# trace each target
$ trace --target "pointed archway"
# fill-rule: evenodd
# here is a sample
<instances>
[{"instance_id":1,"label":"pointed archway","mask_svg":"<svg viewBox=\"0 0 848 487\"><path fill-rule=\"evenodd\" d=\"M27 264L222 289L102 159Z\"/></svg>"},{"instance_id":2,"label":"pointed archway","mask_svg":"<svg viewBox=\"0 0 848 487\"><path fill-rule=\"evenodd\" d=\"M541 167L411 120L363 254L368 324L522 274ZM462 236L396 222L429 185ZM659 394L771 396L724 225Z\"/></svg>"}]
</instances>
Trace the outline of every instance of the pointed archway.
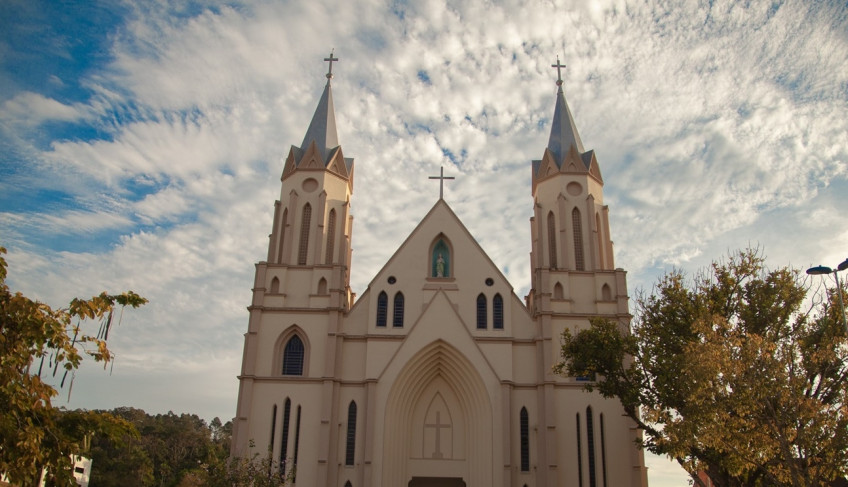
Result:
<instances>
[{"instance_id":1,"label":"pointed archway","mask_svg":"<svg viewBox=\"0 0 848 487\"><path fill-rule=\"evenodd\" d=\"M392 386L386 406L384 430L384 454L383 485L435 486L491 485L493 468L492 405L481 377L469 360L456 349L442 340L437 340L421 350L405 365ZM436 472L445 477L437 478L431 476Z\"/></svg>"}]
</instances>

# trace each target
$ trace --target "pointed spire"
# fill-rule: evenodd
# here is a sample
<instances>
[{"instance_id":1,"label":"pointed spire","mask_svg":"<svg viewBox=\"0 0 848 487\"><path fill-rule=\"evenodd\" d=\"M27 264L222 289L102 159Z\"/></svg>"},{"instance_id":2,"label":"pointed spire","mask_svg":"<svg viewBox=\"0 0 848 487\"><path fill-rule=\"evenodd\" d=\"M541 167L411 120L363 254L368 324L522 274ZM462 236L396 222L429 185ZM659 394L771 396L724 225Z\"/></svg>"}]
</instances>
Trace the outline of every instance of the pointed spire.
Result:
<instances>
[{"instance_id":1,"label":"pointed spire","mask_svg":"<svg viewBox=\"0 0 848 487\"><path fill-rule=\"evenodd\" d=\"M316 146L322 157L324 163L329 162L329 157L335 148L339 146L335 120L334 109L331 87L332 71L332 63L339 60L333 56L333 50L328 58L323 59L329 62L329 71L326 76L328 80L300 148L305 153L308 149L311 143L315 142Z\"/></svg>"},{"instance_id":2,"label":"pointed spire","mask_svg":"<svg viewBox=\"0 0 848 487\"><path fill-rule=\"evenodd\" d=\"M551 66L557 68L558 78L555 84L558 86L555 110L551 126L551 131L547 148L554 154L557 165L560 167L572 144L580 154L585 152L570 110L564 96L562 88L561 68L566 66L560 62L557 56L557 63Z\"/></svg>"}]
</instances>

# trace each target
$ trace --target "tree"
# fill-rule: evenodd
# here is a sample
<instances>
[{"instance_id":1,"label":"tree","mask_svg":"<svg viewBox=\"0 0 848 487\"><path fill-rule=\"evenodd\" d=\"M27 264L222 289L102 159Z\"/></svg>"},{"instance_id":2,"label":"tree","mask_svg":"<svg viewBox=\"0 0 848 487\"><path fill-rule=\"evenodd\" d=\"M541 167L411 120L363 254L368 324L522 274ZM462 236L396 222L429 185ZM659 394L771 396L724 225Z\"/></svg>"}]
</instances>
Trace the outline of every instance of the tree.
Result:
<instances>
[{"instance_id":1,"label":"tree","mask_svg":"<svg viewBox=\"0 0 848 487\"><path fill-rule=\"evenodd\" d=\"M572 376L596 376L586 388L620 400L627 415L644 431L643 446L650 451L673 458L690 473L696 485L704 486L695 473L704 470L716 486L823 486L848 473L848 346L836 306L809 305L806 286L797 271L784 267L773 271L766 270L763 257L755 249L736 253L690 280L680 271L671 272L660 279L652 295L639 294L631 333L619 324L599 319L592 320L589 329L563 333L562 359L555 371Z\"/></svg>"},{"instance_id":2,"label":"tree","mask_svg":"<svg viewBox=\"0 0 848 487\"><path fill-rule=\"evenodd\" d=\"M130 291L117 295L104 293L89 299L73 299L67 308L54 309L47 305L10 291L6 283L7 265L2 256L6 249L0 246L0 472L4 472L12 483L25 486L37 484L43 468L49 482L60 487L74 485L70 455L79 453L92 434L120 435L131 431L128 424L108 415L82 414L63 417L51 401L58 393L57 389L42 379L45 374L60 380L59 388L64 387L70 373L69 389L73 381L73 375L86 355L105 365L114 357L106 342L112 325L115 308L129 306L134 308L146 303L145 299ZM92 321L99 322L99 331L94 336L84 332L82 326Z\"/></svg>"}]
</instances>

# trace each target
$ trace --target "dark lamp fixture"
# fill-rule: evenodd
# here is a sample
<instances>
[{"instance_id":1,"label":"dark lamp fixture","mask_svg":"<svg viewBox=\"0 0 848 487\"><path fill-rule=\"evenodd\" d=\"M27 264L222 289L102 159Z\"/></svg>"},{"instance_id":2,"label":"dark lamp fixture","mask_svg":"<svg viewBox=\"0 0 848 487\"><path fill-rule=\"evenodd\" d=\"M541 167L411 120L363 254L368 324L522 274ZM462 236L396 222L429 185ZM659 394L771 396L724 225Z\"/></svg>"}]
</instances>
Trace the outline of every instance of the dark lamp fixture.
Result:
<instances>
[{"instance_id":1,"label":"dark lamp fixture","mask_svg":"<svg viewBox=\"0 0 848 487\"><path fill-rule=\"evenodd\" d=\"M845 260L839 264L837 268L839 270L837 271L842 271L846 269L848 269L848 258L845 259L847 260Z\"/></svg>"},{"instance_id":2,"label":"dark lamp fixture","mask_svg":"<svg viewBox=\"0 0 848 487\"><path fill-rule=\"evenodd\" d=\"M834 271L829 267L819 265L821 266L812 267L806 270L807 275L823 275L830 274ZM840 271L843 264L848 268L848 258L847 260L840 265Z\"/></svg>"}]
</instances>

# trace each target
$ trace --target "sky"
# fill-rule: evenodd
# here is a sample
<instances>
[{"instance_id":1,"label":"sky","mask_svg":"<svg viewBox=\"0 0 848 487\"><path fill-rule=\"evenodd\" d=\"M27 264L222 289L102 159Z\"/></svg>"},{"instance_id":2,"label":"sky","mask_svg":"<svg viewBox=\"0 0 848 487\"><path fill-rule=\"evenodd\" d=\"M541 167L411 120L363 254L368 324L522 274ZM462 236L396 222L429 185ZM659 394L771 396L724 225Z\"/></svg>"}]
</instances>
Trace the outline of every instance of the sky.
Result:
<instances>
[{"instance_id":1,"label":"sky","mask_svg":"<svg viewBox=\"0 0 848 487\"><path fill-rule=\"evenodd\" d=\"M284 158L292 144L301 143L326 80L324 58L335 49L333 89L338 133L345 156L355 158L352 288L359 294L438 198L438 183L427 179L445 168L445 199L523 298L529 290L530 217L532 213L530 161L543 157L555 101L557 57L568 67L562 72L564 91L586 150L594 149L603 174L617 267L627 269L630 295L649 290L660 275L674 267L693 272L736 249L758 246L773 266L835 265L848 257L848 9L839 1L473 0L233 1L91 1L3 0L0 4L0 245L7 248L10 288L58 307L75 297L131 289L151 300L144 308L125 312L109 343L117 357L111 371L89 364L77 373L69 402L65 390L55 404L95 409L134 406L151 413L174 411L230 419L234 414L255 262L265 259ZM686 486L683 471L663 459L648 457L652 487Z\"/></svg>"}]
</instances>

